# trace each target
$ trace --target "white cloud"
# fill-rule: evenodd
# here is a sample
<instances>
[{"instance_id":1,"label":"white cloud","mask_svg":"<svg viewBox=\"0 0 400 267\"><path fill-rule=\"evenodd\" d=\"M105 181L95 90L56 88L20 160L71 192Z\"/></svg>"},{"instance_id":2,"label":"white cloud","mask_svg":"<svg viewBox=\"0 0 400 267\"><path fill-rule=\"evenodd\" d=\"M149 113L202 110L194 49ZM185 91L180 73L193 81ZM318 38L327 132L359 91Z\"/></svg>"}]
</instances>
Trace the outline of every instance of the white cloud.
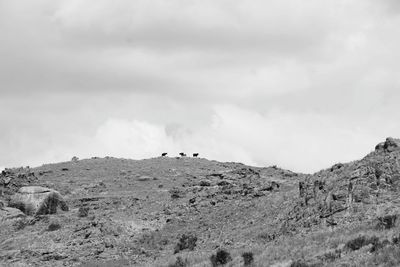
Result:
<instances>
[{"instance_id":1,"label":"white cloud","mask_svg":"<svg viewBox=\"0 0 400 267\"><path fill-rule=\"evenodd\" d=\"M351 129L340 123L337 117L314 114L294 114L278 111L274 111L265 116L252 111L229 105L215 107L215 113L209 125L197 131L184 130L178 126L168 131L164 125L133 120L110 119L98 128L92 147L87 151L96 151L102 155L109 155L139 159L159 156L161 152L168 152L172 157L182 151L188 153L199 152L202 157L224 161L237 161L252 165L265 166L276 164L283 167L302 172L316 171L322 167L327 167L339 161L348 161L357 159L368 153L379 140L380 136L372 135L363 129L355 128Z\"/></svg>"},{"instance_id":2,"label":"white cloud","mask_svg":"<svg viewBox=\"0 0 400 267\"><path fill-rule=\"evenodd\" d=\"M308 171L362 156L387 135L400 136L400 129L396 124L400 98L399 55L400 38L395 34L399 27L398 4L391 0L376 1L370 0L323 0L223 1L141 0L130 1L92 0L22 1L0 0L0 126L0 148L0 161L6 166L31 165L99 154L140 158L154 156L166 150L177 153L182 150L199 152L209 158L240 161L260 165L276 164L302 171Z\"/></svg>"}]
</instances>

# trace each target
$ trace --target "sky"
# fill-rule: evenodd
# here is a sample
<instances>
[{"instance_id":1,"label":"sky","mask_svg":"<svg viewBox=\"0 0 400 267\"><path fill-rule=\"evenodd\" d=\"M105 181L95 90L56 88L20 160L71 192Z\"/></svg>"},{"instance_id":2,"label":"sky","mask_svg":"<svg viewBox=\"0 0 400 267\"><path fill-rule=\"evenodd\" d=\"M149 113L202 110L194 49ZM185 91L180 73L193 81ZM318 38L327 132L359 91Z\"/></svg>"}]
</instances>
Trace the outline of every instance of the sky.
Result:
<instances>
[{"instance_id":1,"label":"sky","mask_svg":"<svg viewBox=\"0 0 400 267\"><path fill-rule=\"evenodd\" d=\"M359 159L373 150L375 145L389 136L400 137L400 33L400 2L396 0L269 0L85 0L0 0L0 166L11 167L66 161L75 156L82 158L111 156L138 159L157 157L164 151L175 157L179 152L200 153L201 157L223 161L237 161L256 166L276 165L295 171L310 173L337 163Z\"/></svg>"}]
</instances>

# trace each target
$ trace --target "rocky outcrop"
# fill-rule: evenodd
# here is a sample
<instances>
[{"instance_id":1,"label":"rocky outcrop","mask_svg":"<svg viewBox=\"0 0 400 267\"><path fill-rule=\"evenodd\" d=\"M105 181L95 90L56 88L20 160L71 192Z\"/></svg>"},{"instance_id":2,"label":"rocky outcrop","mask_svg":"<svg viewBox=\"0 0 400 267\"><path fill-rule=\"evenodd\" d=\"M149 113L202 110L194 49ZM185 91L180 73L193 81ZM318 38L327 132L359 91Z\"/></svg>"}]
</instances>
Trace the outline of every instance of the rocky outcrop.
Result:
<instances>
[{"instance_id":1,"label":"rocky outcrop","mask_svg":"<svg viewBox=\"0 0 400 267\"><path fill-rule=\"evenodd\" d=\"M376 144L375 151L377 151L392 152L400 149L400 139L396 139L391 137L388 137L385 142L382 142L377 145Z\"/></svg>"},{"instance_id":2,"label":"rocky outcrop","mask_svg":"<svg viewBox=\"0 0 400 267\"><path fill-rule=\"evenodd\" d=\"M67 204L59 192L48 188L37 186L27 186L19 189L17 193L11 197L9 204L10 207L16 208L28 215L35 215L52 214L56 213L59 207L64 211L68 211L68 206Z\"/></svg>"},{"instance_id":3,"label":"rocky outcrop","mask_svg":"<svg viewBox=\"0 0 400 267\"><path fill-rule=\"evenodd\" d=\"M37 177L36 177L34 172L28 167L24 168L22 167L20 168L6 169L1 172L0 175L0 195L2 194L7 195L11 195L18 191L17 190L23 186L27 186L32 183L36 181L37 181Z\"/></svg>"}]
</instances>

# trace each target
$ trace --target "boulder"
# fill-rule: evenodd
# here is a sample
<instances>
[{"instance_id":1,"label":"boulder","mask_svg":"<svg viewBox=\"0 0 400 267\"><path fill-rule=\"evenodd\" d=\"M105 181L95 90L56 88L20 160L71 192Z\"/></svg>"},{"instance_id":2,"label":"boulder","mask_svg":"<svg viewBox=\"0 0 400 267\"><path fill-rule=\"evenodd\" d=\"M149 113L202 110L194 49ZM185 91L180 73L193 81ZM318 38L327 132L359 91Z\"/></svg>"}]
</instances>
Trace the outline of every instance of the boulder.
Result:
<instances>
[{"instance_id":1,"label":"boulder","mask_svg":"<svg viewBox=\"0 0 400 267\"><path fill-rule=\"evenodd\" d=\"M37 215L52 214L56 213L59 207L64 211L68 211L68 206L63 198L60 193L54 190L48 188L37 186L26 186L20 188L17 193L12 196L8 206L16 208L28 215Z\"/></svg>"},{"instance_id":2,"label":"boulder","mask_svg":"<svg viewBox=\"0 0 400 267\"><path fill-rule=\"evenodd\" d=\"M26 216L23 212L18 209L10 207L2 207L4 208L0 208L0 221L10 220L15 219L22 218Z\"/></svg>"}]
</instances>

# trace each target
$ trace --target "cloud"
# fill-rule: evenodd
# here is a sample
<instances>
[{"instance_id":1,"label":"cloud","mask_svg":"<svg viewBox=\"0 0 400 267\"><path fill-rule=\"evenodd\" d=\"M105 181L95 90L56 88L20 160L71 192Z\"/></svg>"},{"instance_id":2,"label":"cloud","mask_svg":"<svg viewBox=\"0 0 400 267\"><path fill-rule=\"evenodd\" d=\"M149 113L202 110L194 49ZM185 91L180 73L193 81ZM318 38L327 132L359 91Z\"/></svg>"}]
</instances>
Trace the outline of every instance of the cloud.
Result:
<instances>
[{"instance_id":1,"label":"cloud","mask_svg":"<svg viewBox=\"0 0 400 267\"><path fill-rule=\"evenodd\" d=\"M395 1L333 0L213 1L171 0L99 1L58 0L22 1L0 0L0 121L1 125L0 138L0 159L1 165L32 165L69 159L77 153L79 157L110 154L137 158L154 156L165 150L177 153L183 150L200 152L209 158L240 161L257 165L276 164L305 172L364 155L385 136L400 136L397 120L400 82L398 61L400 38L396 35L400 22Z\"/></svg>"},{"instance_id":2,"label":"cloud","mask_svg":"<svg viewBox=\"0 0 400 267\"><path fill-rule=\"evenodd\" d=\"M256 166L267 166L277 164L283 167L302 172L317 171L321 166L328 167L336 162L353 160L362 157L372 150L379 137L357 128L349 129L333 116L329 117L316 114L295 114L287 113L276 110L264 116L251 110L247 110L230 105L216 106L210 124L198 131L194 131L179 125L168 126L133 120L110 119L99 127L96 133L93 145L101 155L111 155L138 159L159 156L161 152L168 152L172 157L182 151L188 153L199 152L202 157L224 161L237 161Z\"/></svg>"}]
</instances>

